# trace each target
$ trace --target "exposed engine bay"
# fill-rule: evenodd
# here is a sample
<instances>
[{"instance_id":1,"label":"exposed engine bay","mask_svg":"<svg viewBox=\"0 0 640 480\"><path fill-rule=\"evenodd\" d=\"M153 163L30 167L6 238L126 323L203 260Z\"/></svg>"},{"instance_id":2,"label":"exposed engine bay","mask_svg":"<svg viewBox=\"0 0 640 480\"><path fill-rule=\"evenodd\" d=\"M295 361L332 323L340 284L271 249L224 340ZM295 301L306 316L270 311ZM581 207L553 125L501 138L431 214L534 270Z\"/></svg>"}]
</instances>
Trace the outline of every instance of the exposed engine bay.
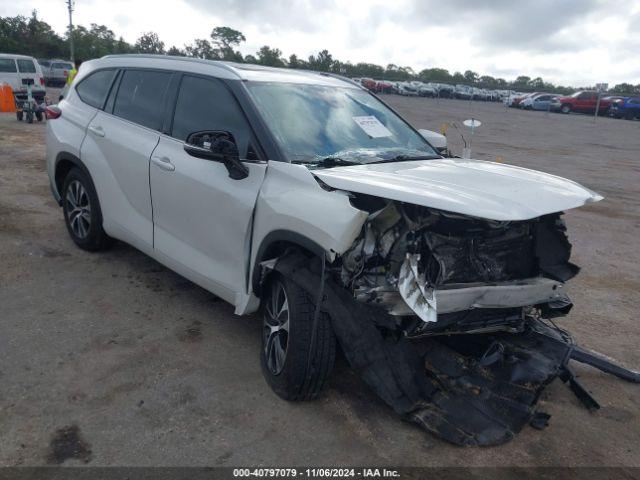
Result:
<instances>
[{"instance_id":1,"label":"exposed engine bay","mask_svg":"<svg viewBox=\"0 0 640 480\"><path fill-rule=\"evenodd\" d=\"M375 209L370 215L353 247L342 256L333 268L341 283L359 301L378 306L397 318L398 324L409 335L444 333L476 333L500 330L521 331L525 314L534 307L556 315L569 312L571 305L563 284L580 270L569 262L571 249L560 214L553 214L527 221L501 222L479 219L391 201L381 204L378 199L359 196L354 200L359 208Z\"/></svg>"}]
</instances>

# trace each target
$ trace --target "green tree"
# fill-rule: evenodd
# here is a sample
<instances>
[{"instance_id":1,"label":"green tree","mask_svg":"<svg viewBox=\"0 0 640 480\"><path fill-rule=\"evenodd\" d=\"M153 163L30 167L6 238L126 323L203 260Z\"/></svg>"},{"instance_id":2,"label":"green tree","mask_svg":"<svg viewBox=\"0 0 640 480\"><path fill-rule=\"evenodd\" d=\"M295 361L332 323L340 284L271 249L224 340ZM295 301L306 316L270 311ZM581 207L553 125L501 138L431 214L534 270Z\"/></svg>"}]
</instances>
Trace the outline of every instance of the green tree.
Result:
<instances>
[{"instance_id":1,"label":"green tree","mask_svg":"<svg viewBox=\"0 0 640 480\"><path fill-rule=\"evenodd\" d=\"M318 53L317 56L311 55L308 60L309 68L313 70L326 72L330 71L334 60L331 54L325 49Z\"/></svg>"},{"instance_id":2,"label":"green tree","mask_svg":"<svg viewBox=\"0 0 640 480\"><path fill-rule=\"evenodd\" d=\"M179 49L178 47L174 46L173 46L167 50L167 54L169 55L178 56L187 56L185 50Z\"/></svg>"},{"instance_id":3,"label":"green tree","mask_svg":"<svg viewBox=\"0 0 640 480\"><path fill-rule=\"evenodd\" d=\"M452 83L452 77L448 70L441 68L429 68L421 71L418 75L421 81L425 82L448 83Z\"/></svg>"},{"instance_id":4,"label":"green tree","mask_svg":"<svg viewBox=\"0 0 640 480\"><path fill-rule=\"evenodd\" d=\"M154 32L146 32L139 37L135 43L135 49L138 53L157 54L164 54L165 52L164 47L165 43L160 40L158 35Z\"/></svg>"},{"instance_id":5,"label":"green tree","mask_svg":"<svg viewBox=\"0 0 640 480\"><path fill-rule=\"evenodd\" d=\"M474 85L478 83L480 77L479 76L476 72L469 70L468 70L463 73L465 83L469 84L470 85Z\"/></svg>"},{"instance_id":6,"label":"green tree","mask_svg":"<svg viewBox=\"0 0 640 480\"><path fill-rule=\"evenodd\" d=\"M189 45L185 46L185 51L187 56L204 59L219 59L218 53L207 39L195 39L193 43Z\"/></svg>"},{"instance_id":7,"label":"green tree","mask_svg":"<svg viewBox=\"0 0 640 480\"><path fill-rule=\"evenodd\" d=\"M245 36L239 31L225 26L213 28L210 36L211 38L211 42L217 52L217 57L224 60L231 61L242 62L243 58L242 53L233 49L242 42L246 41Z\"/></svg>"},{"instance_id":8,"label":"green tree","mask_svg":"<svg viewBox=\"0 0 640 480\"><path fill-rule=\"evenodd\" d=\"M257 58L257 63L266 66L281 67L285 66L285 62L282 58L282 53L279 49L275 48L271 48L267 46L263 46L256 54Z\"/></svg>"}]
</instances>

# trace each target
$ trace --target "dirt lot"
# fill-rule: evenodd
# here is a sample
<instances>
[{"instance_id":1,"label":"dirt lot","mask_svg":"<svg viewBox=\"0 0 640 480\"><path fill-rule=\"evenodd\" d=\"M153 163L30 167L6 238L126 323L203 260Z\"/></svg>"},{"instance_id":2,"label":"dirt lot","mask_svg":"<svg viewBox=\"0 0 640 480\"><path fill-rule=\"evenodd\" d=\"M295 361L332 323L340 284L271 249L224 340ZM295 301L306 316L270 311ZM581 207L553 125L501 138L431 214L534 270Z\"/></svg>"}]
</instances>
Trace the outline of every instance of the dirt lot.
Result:
<instances>
[{"instance_id":1,"label":"dirt lot","mask_svg":"<svg viewBox=\"0 0 640 480\"><path fill-rule=\"evenodd\" d=\"M579 365L574 369L604 407L598 413L589 413L559 381L547 388L541 408L552 415L550 427L541 432L528 427L510 444L494 448L459 448L447 444L402 421L370 393L343 361L338 365L325 394L316 402L292 405L277 398L262 379L258 359L260 328L257 317L235 317L230 306L130 247L120 243L108 253L91 254L75 248L65 230L61 212L50 194L44 161L44 124L18 124L13 115L1 114L0 129L0 465L38 465L63 461L65 448L80 452L65 464L116 465L408 465L474 466L487 465L640 465L640 388ZM541 113L507 110L499 104L389 96L387 100L417 126L438 130L441 123L475 117L484 122L474 138L474 156L534 168L571 178L607 196L603 202L568 213L567 219L574 247L574 259L584 270L571 284L575 308L561 324L573 331L579 343L603 352L631 366L640 367L640 330L636 309L640 301L640 168L640 122ZM51 440L60 440L52 451Z\"/></svg>"}]
</instances>

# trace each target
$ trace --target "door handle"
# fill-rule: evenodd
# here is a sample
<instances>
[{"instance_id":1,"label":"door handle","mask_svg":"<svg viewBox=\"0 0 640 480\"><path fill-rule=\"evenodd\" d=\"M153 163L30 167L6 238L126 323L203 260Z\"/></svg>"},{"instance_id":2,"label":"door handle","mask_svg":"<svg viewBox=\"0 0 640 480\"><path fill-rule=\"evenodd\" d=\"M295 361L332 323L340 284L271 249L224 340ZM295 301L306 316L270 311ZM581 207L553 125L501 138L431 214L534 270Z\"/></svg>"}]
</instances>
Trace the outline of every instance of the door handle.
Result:
<instances>
[{"instance_id":1,"label":"door handle","mask_svg":"<svg viewBox=\"0 0 640 480\"><path fill-rule=\"evenodd\" d=\"M166 171L175 171L175 165L171 163L170 159L168 157L164 156L163 157L152 156L151 161L160 168Z\"/></svg>"},{"instance_id":2,"label":"door handle","mask_svg":"<svg viewBox=\"0 0 640 480\"><path fill-rule=\"evenodd\" d=\"M105 135L105 133L101 126L97 126L91 125L88 128L89 132L90 131L95 135L100 137L104 137Z\"/></svg>"}]
</instances>

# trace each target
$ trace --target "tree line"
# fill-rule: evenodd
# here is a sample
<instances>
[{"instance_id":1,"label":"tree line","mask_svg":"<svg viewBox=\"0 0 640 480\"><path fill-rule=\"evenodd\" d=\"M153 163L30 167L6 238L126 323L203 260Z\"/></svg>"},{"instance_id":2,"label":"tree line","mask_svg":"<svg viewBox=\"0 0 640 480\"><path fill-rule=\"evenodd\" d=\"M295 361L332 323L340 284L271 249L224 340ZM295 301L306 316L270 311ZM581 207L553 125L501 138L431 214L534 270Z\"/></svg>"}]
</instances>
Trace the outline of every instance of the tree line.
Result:
<instances>
[{"instance_id":1,"label":"tree line","mask_svg":"<svg viewBox=\"0 0 640 480\"><path fill-rule=\"evenodd\" d=\"M168 48L155 32L144 32L132 45L119 36L106 26L92 23L89 28L79 25L74 27L72 32L76 58L83 60L101 57L108 54L137 53L178 55L198 58L249 63L271 66L313 70L341 74L350 77L367 77L392 81L416 80L452 84L462 84L491 89L510 89L520 91L544 91L560 93L569 93L578 89L569 86L557 85L545 81L540 77L519 76L512 81L487 75L481 75L471 70L452 73L442 68L427 68L417 72L409 66L402 66L390 63L386 66L363 62L356 63L339 61L326 49L304 59L294 54L285 59L281 50L265 45L254 54L244 55L236 48L247 39L240 31L224 26L213 28L209 38L197 38L182 48L172 46ZM49 24L39 19L35 10L29 16L0 17L0 52L23 54L39 58L69 58L69 31L61 36L54 31ZM621 83L613 87L611 91L622 94L640 93L640 84Z\"/></svg>"}]
</instances>

